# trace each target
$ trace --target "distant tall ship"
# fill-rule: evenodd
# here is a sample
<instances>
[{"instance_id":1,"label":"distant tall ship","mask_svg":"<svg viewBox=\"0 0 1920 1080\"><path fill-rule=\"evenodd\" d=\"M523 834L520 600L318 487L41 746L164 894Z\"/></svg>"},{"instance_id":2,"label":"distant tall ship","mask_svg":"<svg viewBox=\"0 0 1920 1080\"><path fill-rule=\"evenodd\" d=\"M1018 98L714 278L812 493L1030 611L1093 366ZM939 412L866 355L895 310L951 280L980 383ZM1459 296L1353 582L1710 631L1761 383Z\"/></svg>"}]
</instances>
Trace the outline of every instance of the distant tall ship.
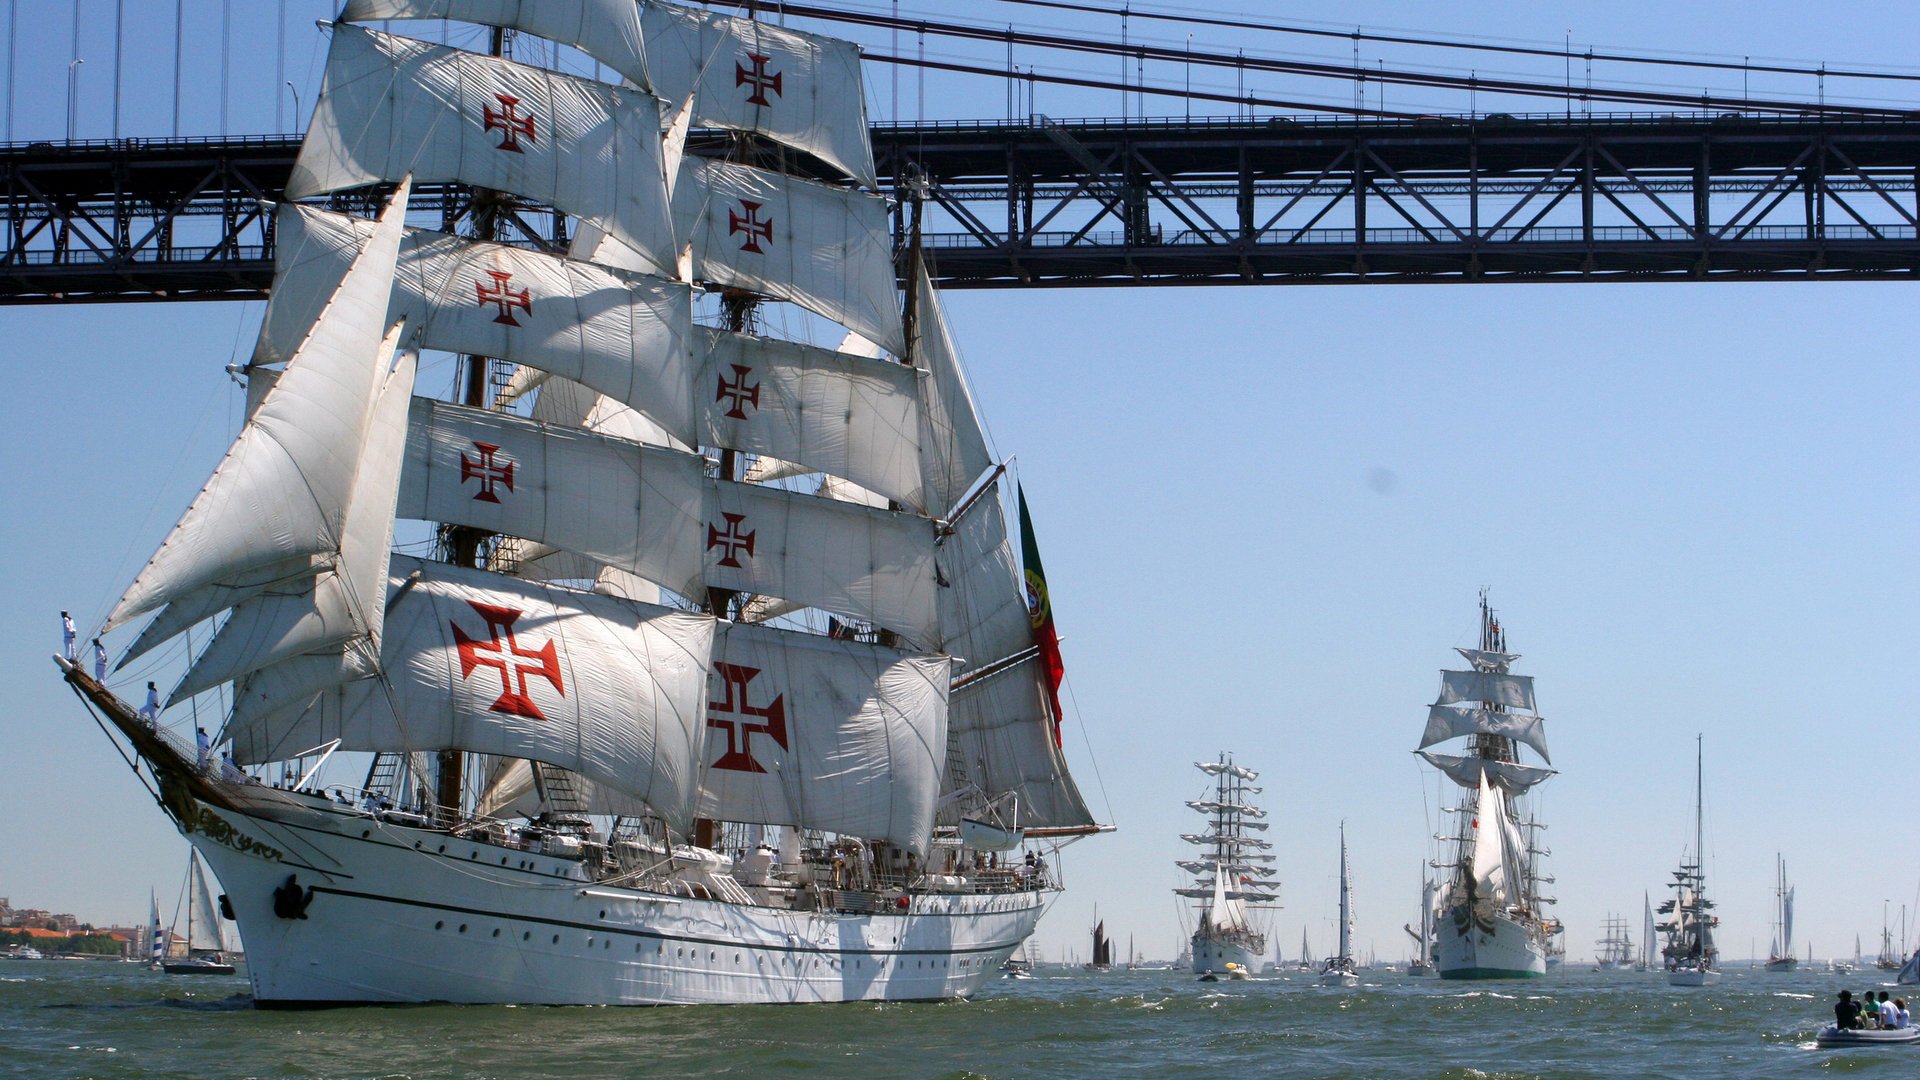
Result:
<instances>
[{"instance_id":1,"label":"distant tall ship","mask_svg":"<svg viewBox=\"0 0 1920 1080\"><path fill-rule=\"evenodd\" d=\"M1771 972L1794 971L1798 966L1800 960L1794 955L1792 939L1794 891L1787 883L1783 856L1777 856L1777 878L1770 954L1764 969Z\"/></svg>"},{"instance_id":2,"label":"distant tall ship","mask_svg":"<svg viewBox=\"0 0 1920 1080\"><path fill-rule=\"evenodd\" d=\"M1435 865L1451 873L1440 898L1435 961L1441 979L1525 978L1546 973L1550 940L1560 924L1542 915L1541 906L1552 901L1540 895L1536 858L1543 854L1524 834L1541 828L1523 808L1527 791L1553 773L1549 767L1522 763L1519 750L1529 748L1545 763L1549 761L1542 718L1536 710L1532 677L1510 673L1518 654L1508 653L1505 633L1481 593L1479 647L1456 649L1469 664L1468 670L1444 670L1438 699L1430 707L1419 754L1465 790L1455 812L1459 821L1452 842L1452 861ZM1439 754L1425 748L1459 737L1469 739L1463 755Z\"/></svg>"},{"instance_id":3,"label":"distant tall ship","mask_svg":"<svg viewBox=\"0 0 1920 1080\"><path fill-rule=\"evenodd\" d=\"M1603 924L1604 930L1603 937L1595 943L1598 950L1595 963L1595 971L1621 971L1632 970L1635 965L1635 951L1626 919L1609 913Z\"/></svg>"},{"instance_id":4,"label":"distant tall ship","mask_svg":"<svg viewBox=\"0 0 1920 1080\"><path fill-rule=\"evenodd\" d=\"M1429 868L1423 866L1419 931L1415 930L1411 924L1404 924L1405 932L1415 941L1415 953L1408 963L1407 975L1417 977L1434 977L1437 973L1433 960L1435 945L1434 934L1435 930L1434 905L1437 893Z\"/></svg>"},{"instance_id":5,"label":"distant tall ship","mask_svg":"<svg viewBox=\"0 0 1920 1080\"><path fill-rule=\"evenodd\" d=\"M1663 951L1669 983L1676 986L1703 986L1716 984L1722 975L1717 968L1718 952L1713 933L1720 920L1710 910L1716 905L1705 896L1703 812L1703 777L1701 751L1697 737L1695 839L1691 863L1684 859L1673 875L1674 898L1663 902L1658 911L1673 918L1657 927L1668 935Z\"/></svg>"},{"instance_id":6,"label":"distant tall ship","mask_svg":"<svg viewBox=\"0 0 1920 1080\"><path fill-rule=\"evenodd\" d=\"M1191 970L1198 975L1226 973L1230 963L1245 971L1255 971L1266 948L1266 934L1253 921L1247 905L1277 901L1279 882L1271 877L1271 842L1249 834L1268 830L1265 811L1247 800L1262 789L1250 785L1259 775L1256 771L1233 763L1229 754L1219 760L1194 764L1216 782L1213 797L1188 801L1187 806L1209 819L1207 832L1182 834L1183 839L1202 848L1205 853L1197 859L1179 861L1178 866L1197 877L1193 885L1174 890L1178 895L1202 901L1198 908L1198 924L1191 938Z\"/></svg>"}]
</instances>

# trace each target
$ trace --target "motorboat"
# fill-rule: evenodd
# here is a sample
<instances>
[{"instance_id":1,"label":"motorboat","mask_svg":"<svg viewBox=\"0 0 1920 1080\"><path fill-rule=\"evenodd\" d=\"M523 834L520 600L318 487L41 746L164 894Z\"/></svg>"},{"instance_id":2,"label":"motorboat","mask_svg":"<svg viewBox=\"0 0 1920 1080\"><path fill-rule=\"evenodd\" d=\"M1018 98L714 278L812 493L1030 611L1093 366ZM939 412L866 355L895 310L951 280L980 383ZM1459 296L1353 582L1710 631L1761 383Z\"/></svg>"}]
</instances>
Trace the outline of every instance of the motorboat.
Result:
<instances>
[{"instance_id":1,"label":"motorboat","mask_svg":"<svg viewBox=\"0 0 1920 1080\"><path fill-rule=\"evenodd\" d=\"M1820 1029L1815 1038L1816 1045L1823 1048L1899 1044L1920 1042L1920 1027L1912 1026L1894 1029L1842 1029L1835 1023L1828 1023Z\"/></svg>"}]
</instances>

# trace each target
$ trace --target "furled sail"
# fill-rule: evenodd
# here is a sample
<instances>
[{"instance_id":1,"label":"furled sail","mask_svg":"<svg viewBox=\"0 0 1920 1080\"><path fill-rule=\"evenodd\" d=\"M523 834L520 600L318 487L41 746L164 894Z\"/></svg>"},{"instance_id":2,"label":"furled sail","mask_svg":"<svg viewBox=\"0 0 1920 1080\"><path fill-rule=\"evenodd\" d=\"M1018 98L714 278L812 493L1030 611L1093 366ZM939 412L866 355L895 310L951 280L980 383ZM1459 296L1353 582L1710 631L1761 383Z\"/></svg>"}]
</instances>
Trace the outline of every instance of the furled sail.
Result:
<instances>
[{"instance_id":1,"label":"furled sail","mask_svg":"<svg viewBox=\"0 0 1920 1080\"><path fill-rule=\"evenodd\" d=\"M238 763L268 762L336 737L343 749L396 752L450 748L543 761L644 801L672 826L685 830L691 819L698 781L698 748L705 732L708 669L715 621L705 616L394 556L394 581L382 651L385 679L356 682L322 695L311 706L245 719L238 708L228 725Z\"/></svg>"},{"instance_id":2,"label":"furled sail","mask_svg":"<svg viewBox=\"0 0 1920 1080\"><path fill-rule=\"evenodd\" d=\"M918 371L905 365L800 344L705 328L697 328L694 339L701 359L697 388L704 410L706 443L771 456L802 468L842 477L924 513L927 509L920 476Z\"/></svg>"},{"instance_id":3,"label":"furled sail","mask_svg":"<svg viewBox=\"0 0 1920 1080\"><path fill-rule=\"evenodd\" d=\"M650 90L638 4L633 0L572 0L536 3L525 0L348 0L339 20L346 22L365 22L380 19L445 19L508 28L575 47L614 70L637 89Z\"/></svg>"},{"instance_id":4,"label":"furled sail","mask_svg":"<svg viewBox=\"0 0 1920 1080\"><path fill-rule=\"evenodd\" d=\"M1519 654L1489 650L1458 647L1454 649L1458 653L1478 670L1505 672L1510 664L1519 658Z\"/></svg>"},{"instance_id":5,"label":"furled sail","mask_svg":"<svg viewBox=\"0 0 1920 1080\"><path fill-rule=\"evenodd\" d=\"M1216 776L1225 773L1244 780L1251 781L1258 778L1259 773L1253 769L1226 762L1195 762L1195 766L1207 775Z\"/></svg>"},{"instance_id":6,"label":"furled sail","mask_svg":"<svg viewBox=\"0 0 1920 1080\"><path fill-rule=\"evenodd\" d=\"M325 650L361 639L369 656L377 656L383 623L395 504L416 365L415 354L403 354L386 378L376 403L361 464L349 502L339 557L314 576L289 588L267 589L236 607L168 699L177 700L293 656ZM382 344L378 357L389 356L399 331L397 326Z\"/></svg>"},{"instance_id":7,"label":"furled sail","mask_svg":"<svg viewBox=\"0 0 1920 1080\"><path fill-rule=\"evenodd\" d=\"M535 67L337 24L318 105L286 189L290 201L392 179L411 172L418 181L456 181L540 200L586 220L645 263L636 269L676 276L673 230L666 206L658 102L650 95Z\"/></svg>"},{"instance_id":8,"label":"furled sail","mask_svg":"<svg viewBox=\"0 0 1920 1080\"><path fill-rule=\"evenodd\" d=\"M650 1L640 7L654 91L670 103L693 97L693 125L750 131L813 155L870 188L877 186L867 126L859 49L852 43L753 20Z\"/></svg>"},{"instance_id":9,"label":"furled sail","mask_svg":"<svg viewBox=\"0 0 1920 1080\"><path fill-rule=\"evenodd\" d=\"M969 784L990 798L1016 793L1022 825L1030 827L1077 827L1093 824L1091 816L1055 742L1041 671L1034 658L1032 633L1021 579L1010 547L997 481L961 517L937 554L942 584L937 590L943 647L961 669L949 702L949 740L958 770L949 769L950 792Z\"/></svg>"},{"instance_id":10,"label":"furled sail","mask_svg":"<svg viewBox=\"0 0 1920 1080\"><path fill-rule=\"evenodd\" d=\"M1442 687L1436 704L1446 705L1464 702L1484 702L1516 709L1535 710L1533 678L1528 676L1478 671L1442 670Z\"/></svg>"},{"instance_id":11,"label":"furled sail","mask_svg":"<svg viewBox=\"0 0 1920 1080\"><path fill-rule=\"evenodd\" d=\"M1206 813L1226 812L1241 814L1256 818L1266 817L1266 811L1254 805L1222 802L1217 800L1190 800L1185 804L1194 810Z\"/></svg>"},{"instance_id":12,"label":"furled sail","mask_svg":"<svg viewBox=\"0 0 1920 1080\"><path fill-rule=\"evenodd\" d=\"M1544 733L1544 719L1536 715L1495 711L1483 709L1461 710L1439 705L1429 706L1429 717L1419 747L1423 749L1449 739L1472 734L1489 734L1511 738L1532 748L1546 761L1550 761Z\"/></svg>"},{"instance_id":13,"label":"furled sail","mask_svg":"<svg viewBox=\"0 0 1920 1080\"><path fill-rule=\"evenodd\" d=\"M692 245L696 279L788 300L851 329L899 356L906 354L885 198L738 164L692 157L685 160L672 199L675 234ZM614 265L626 265L615 247Z\"/></svg>"},{"instance_id":14,"label":"furled sail","mask_svg":"<svg viewBox=\"0 0 1920 1080\"><path fill-rule=\"evenodd\" d=\"M749 624L729 624L716 637L708 697L699 815L729 821L802 826L879 839L924 856L932 827L946 740L947 660Z\"/></svg>"},{"instance_id":15,"label":"furled sail","mask_svg":"<svg viewBox=\"0 0 1920 1080\"><path fill-rule=\"evenodd\" d=\"M1418 754L1463 787L1472 788L1480 786L1482 774L1491 776L1505 792L1515 795L1520 794L1553 774L1555 770L1479 757L1440 754L1422 750Z\"/></svg>"},{"instance_id":16,"label":"furled sail","mask_svg":"<svg viewBox=\"0 0 1920 1080\"><path fill-rule=\"evenodd\" d=\"M404 182L383 214L376 234L342 277L327 290L330 298L285 371L248 421L204 488L107 618L108 629L181 596L212 585L230 584L256 571L303 557L339 551L349 499L365 443L382 366L374 359L388 328L388 301L409 188Z\"/></svg>"},{"instance_id":17,"label":"furled sail","mask_svg":"<svg viewBox=\"0 0 1920 1080\"><path fill-rule=\"evenodd\" d=\"M622 272L504 244L484 243L428 230L406 230L395 274L393 311L407 313L416 347L499 358L581 383L641 411L687 446L698 440L695 403L696 375L690 344L693 323L690 286L643 274ZM283 361L311 322L324 295L307 283L334 280L363 244L371 223L310 207L284 203L276 214L276 282L253 360L255 366Z\"/></svg>"}]
</instances>

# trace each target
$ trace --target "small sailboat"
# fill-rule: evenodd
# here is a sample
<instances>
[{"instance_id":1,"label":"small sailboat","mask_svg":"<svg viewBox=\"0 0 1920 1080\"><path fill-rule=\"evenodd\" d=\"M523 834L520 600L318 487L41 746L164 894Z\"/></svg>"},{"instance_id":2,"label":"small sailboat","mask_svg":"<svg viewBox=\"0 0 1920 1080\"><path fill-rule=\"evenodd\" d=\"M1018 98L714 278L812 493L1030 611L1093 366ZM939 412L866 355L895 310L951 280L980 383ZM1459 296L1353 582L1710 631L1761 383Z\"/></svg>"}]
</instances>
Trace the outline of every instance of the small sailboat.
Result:
<instances>
[{"instance_id":1,"label":"small sailboat","mask_svg":"<svg viewBox=\"0 0 1920 1080\"><path fill-rule=\"evenodd\" d=\"M150 889L150 916L145 932L147 958L143 961L148 967L157 969L161 966L166 946L166 932L161 923L157 902L157 896Z\"/></svg>"},{"instance_id":2,"label":"small sailboat","mask_svg":"<svg viewBox=\"0 0 1920 1080\"><path fill-rule=\"evenodd\" d=\"M1771 972L1784 972L1796 970L1800 960L1793 954L1792 935L1794 891L1787 885L1783 856L1777 854L1777 877L1773 926L1773 937L1765 970Z\"/></svg>"},{"instance_id":3,"label":"small sailboat","mask_svg":"<svg viewBox=\"0 0 1920 1080\"><path fill-rule=\"evenodd\" d=\"M1638 961L1635 966L1636 971L1644 972L1650 970L1650 962L1654 953L1656 928L1649 894L1643 892L1643 923L1642 946Z\"/></svg>"},{"instance_id":4,"label":"small sailboat","mask_svg":"<svg viewBox=\"0 0 1920 1080\"><path fill-rule=\"evenodd\" d=\"M1340 887L1339 942L1337 954L1328 959L1319 976L1319 984L1325 986L1358 986L1359 980L1352 954L1352 941L1351 880L1343 822L1340 833Z\"/></svg>"},{"instance_id":5,"label":"small sailboat","mask_svg":"<svg viewBox=\"0 0 1920 1080\"><path fill-rule=\"evenodd\" d=\"M1430 875L1423 872L1420 929L1416 932L1409 923L1402 927L1416 943L1415 953L1408 963L1406 973L1413 977L1437 977L1437 969L1432 961L1435 952L1434 929L1434 902L1436 895L1435 884Z\"/></svg>"},{"instance_id":6,"label":"small sailboat","mask_svg":"<svg viewBox=\"0 0 1920 1080\"><path fill-rule=\"evenodd\" d=\"M1893 944L1893 937L1887 916L1888 906L1883 902L1883 929L1880 949L1873 964L1879 970L1898 971L1902 966L1900 957Z\"/></svg>"},{"instance_id":7,"label":"small sailboat","mask_svg":"<svg viewBox=\"0 0 1920 1080\"><path fill-rule=\"evenodd\" d=\"M1027 938L1001 965L1001 972L1004 978L1027 980L1036 978L1034 971L1038 961L1037 949L1031 938Z\"/></svg>"},{"instance_id":8,"label":"small sailboat","mask_svg":"<svg viewBox=\"0 0 1920 1080\"><path fill-rule=\"evenodd\" d=\"M1634 969L1635 950L1625 919L1610 913L1603 922L1604 936L1596 942L1598 950L1594 971L1625 971Z\"/></svg>"},{"instance_id":9,"label":"small sailboat","mask_svg":"<svg viewBox=\"0 0 1920 1080\"><path fill-rule=\"evenodd\" d=\"M1310 973L1317 969L1308 941L1307 930L1303 926L1299 960L1295 965L1295 970Z\"/></svg>"},{"instance_id":10,"label":"small sailboat","mask_svg":"<svg viewBox=\"0 0 1920 1080\"><path fill-rule=\"evenodd\" d=\"M236 968L224 957L218 916L198 853L190 853L186 956L180 959L163 961L163 970L168 974L233 974Z\"/></svg>"},{"instance_id":11,"label":"small sailboat","mask_svg":"<svg viewBox=\"0 0 1920 1080\"><path fill-rule=\"evenodd\" d=\"M1658 927L1669 935L1664 951L1669 984L1676 986L1708 986L1718 983L1722 974L1717 968L1717 951L1712 930L1720 923L1718 917L1710 913L1715 904L1704 896L1703 752L1697 736L1696 783L1696 834L1691 863L1684 860L1673 874L1674 899L1663 902L1659 909L1661 914L1671 914L1674 918Z\"/></svg>"},{"instance_id":12,"label":"small sailboat","mask_svg":"<svg viewBox=\"0 0 1920 1080\"><path fill-rule=\"evenodd\" d=\"M1092 959L1085 966L1086 970L1103 972L1112 970L1112 943L1104 931L1104 921L1098 921L1092 931Z\"/></svg>"}]
</instances>

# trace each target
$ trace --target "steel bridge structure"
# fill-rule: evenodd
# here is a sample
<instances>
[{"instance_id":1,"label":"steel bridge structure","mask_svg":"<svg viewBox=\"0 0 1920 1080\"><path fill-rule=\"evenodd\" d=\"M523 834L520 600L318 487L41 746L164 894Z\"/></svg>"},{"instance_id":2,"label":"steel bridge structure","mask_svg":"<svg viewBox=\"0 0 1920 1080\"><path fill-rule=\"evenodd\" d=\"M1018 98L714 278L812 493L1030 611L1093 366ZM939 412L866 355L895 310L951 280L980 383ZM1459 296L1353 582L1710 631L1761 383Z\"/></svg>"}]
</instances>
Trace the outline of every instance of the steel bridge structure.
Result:
<instances>
[{"instance_id":1,"label":"steel bridge structure","mask_svg":"<svg viewBox=\"0 0 1920 1080\"><path fill-rule=\"evenodd\" d=\"M1896 279L1920 275L1920 119L1568 113L1401 119L1291 117L973 122L874 127L871 139L886 194L924 185L928 207L923 235L939 280L949 288L1348 283ZM298 136L18 143L0 146L0 304L262 299L273 275L272 213L297 152ZM550 209L520 203L510 211L512 242L561 250L570 222ZM414 222L456 228L468 208L466 192L453 185L418 186ZM377 193L363 190L318 201L342 209L368 211ZM908 216L895 212L897 241Z\"/></svg>"}]
</instances>

